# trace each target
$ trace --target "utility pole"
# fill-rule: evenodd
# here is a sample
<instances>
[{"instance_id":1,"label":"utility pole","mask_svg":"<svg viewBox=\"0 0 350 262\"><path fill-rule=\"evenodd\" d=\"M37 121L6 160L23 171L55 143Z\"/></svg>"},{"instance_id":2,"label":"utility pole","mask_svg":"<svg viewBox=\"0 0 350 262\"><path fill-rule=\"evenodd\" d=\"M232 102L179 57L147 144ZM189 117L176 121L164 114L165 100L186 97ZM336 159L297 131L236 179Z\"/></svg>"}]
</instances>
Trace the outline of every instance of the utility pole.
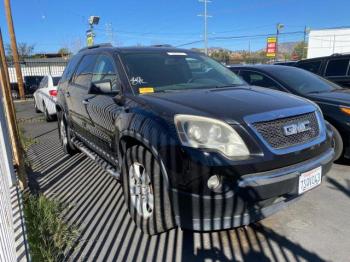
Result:
<instances>
[{"instance_id":1,"label":"utility pole","mask_svg":"<svg viewBox=\"0 0 350 262\"><path fill-rule=\"evenodd\" d=\"M303 44L302 55L301 59L304 59L305 53L305 49L307 48L306 45L306 37L310 30L310 28L306 26L305 25L304 29Z\"/></svg>"},{"instance_id":2,"label":"utility pole","mask_svg":"<svg viewBox=\"0 0 350 262\"><path fill-rule=\"evenodd\" d=\"M8 121L9 130L13 152L14 162L20 170L24 165L22 153L22 147L20 143L19 134L16 119L14 107L10 90L10 85L8 71L5 54L1 30L0 27L0 57L1 55L0 64L0 81L1 91L3 95L4 99L4 104L6 113L6 117Z\"/></svg>"},{"instance_id":3,"label":"utility pole","mask_svg":"<svg viewBox=\"0 0 350 262\"><path fill-rule=\"evenodd\" d=\"M10 37L12 54L16 73L19 92L20 97L22 100L25 99L24 85L23 80L19 58L17 47L16 39L15 35L11 9L10 2L10 0L4 0L4 4L5 8L6 16L8 27Z\"/></svg>"},{"instance_id":4,"label":"utility pole","mask_svg":"<svg viewBox=\"0 0 350 262\"><path fill-rule=\"evenodd\" d=\"M207 4L212 2L209 0L199 0L199 2L203 2L204 4L204 14L200 14L197 16L201 16L204 17L204 44L205 54L208 55L208 37L207 22L207 18L213 17L209 15L208 16L207 8Z\"/></svg>"},{"instance_id":5,"label":"utility pole","mask_svg":"<svg viewBox=\"0 0 350 262\"><path fill-rule=\"evenodd\" d=\"M112 43L110 44L114 45L114 34L113 30L112 23L106 23L105 26L105 33L109 43Z\"/></svg>"}]
</instances>

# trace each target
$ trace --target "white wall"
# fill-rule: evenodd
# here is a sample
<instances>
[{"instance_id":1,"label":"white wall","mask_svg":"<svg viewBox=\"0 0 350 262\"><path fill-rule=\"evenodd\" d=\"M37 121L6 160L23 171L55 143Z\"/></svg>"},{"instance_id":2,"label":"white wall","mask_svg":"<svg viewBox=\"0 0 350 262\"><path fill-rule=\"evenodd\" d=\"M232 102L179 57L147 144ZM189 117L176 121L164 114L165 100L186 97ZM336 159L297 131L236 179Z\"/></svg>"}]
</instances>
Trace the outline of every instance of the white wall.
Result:
<instances>
[{"instance_id":1,"label":"white wall","mask_svg":"<svg viewBox=\"0 0 350 262\"><path fill-rule=\"evenodd\" d=\"M10 188L14 185L15 181L14 173L12 165L12 156L7 129L5 114L3 106L3 99L0 90L0 261L7 261L11 262L17 261L16 246L15 242L13 214L11 200L11 195Z\"/></svg>"},{"instance_id":2,"label":"white wall","mask_svg":"<svg viewBox=\"0 0 350 262\"><path fill-rule=\"evenodd\" d=\"M49 74L53 76L60 76L62 75L65 68L65 66L61 66L54 65L50 66L34 66L21 66L22 76L33 76L31 75L45 76ZM17 83L17 79L16 72L14 67L8 67L10 80L11 83Z\"/></svg>"},{"instance_id":3,"label":"white wall","mask_svg":"<svg viewBox=\"0 0 350 262\"><path fill-rule=\"evenodd\" d=\"M335 53L345 53L350 52L350 28L342 28L340 29L335 29L315 30L311 30L309 34L308 51L307 58L311 58L318 57L327 56L331 55Z\"/></svg>"}]
</instances>

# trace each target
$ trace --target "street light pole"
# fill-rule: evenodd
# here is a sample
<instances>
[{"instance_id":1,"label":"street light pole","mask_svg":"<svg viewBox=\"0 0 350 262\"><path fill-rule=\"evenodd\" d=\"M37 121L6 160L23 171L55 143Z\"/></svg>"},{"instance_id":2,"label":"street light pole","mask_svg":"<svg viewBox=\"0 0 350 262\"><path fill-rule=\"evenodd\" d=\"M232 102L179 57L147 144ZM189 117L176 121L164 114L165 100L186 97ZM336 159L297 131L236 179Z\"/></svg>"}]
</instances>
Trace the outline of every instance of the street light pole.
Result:
<instances>
[{"instance_id":1,"label":"street light pole","mask_svg":"<svg viewBox=\"0 0 350 262\"><path fill-rule=\"evenodd\" d=\"M21 99L25 99L24 85L23 80L19 58L16 41L13 22L12 17L11 7L10 4L10 0L4 0L4 4L5 8L6 16L11 43L11 47L14 65L15 65L15 69L16 73L18 86L19 90L19 94Z\"/></svg>"},{"instance_id":2,"label":"street light pole","mask_svg":"<svg viewBox=\"0 0 350 262\"><path fill-rule=\"evenodd\" d=\"M279 60L278 59L278 55L279 47L278 49L279 41L279 36L280 32L284 27L284 25L280 23L279 22L276 26L276 31L277 29L276 36L276 48L275 61Z\"/></svg>"}]
</instances>

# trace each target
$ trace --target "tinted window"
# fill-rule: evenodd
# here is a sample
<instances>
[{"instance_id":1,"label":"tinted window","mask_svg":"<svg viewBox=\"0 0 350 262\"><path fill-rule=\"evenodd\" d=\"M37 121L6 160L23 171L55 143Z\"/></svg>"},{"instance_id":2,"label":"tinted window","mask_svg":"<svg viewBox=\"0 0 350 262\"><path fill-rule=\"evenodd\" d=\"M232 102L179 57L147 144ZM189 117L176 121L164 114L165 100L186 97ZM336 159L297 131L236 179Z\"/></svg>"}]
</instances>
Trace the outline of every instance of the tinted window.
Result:
<instances>
[{"instance_id":1,"label":"tinted window","mask_svg":"<svg viewBox=\"0 0 350 262\"><path fill-rule=\"evenodd\" d=\"M28 86L38 86L43 78L45 77L41 76L25 76L24 79L25 84Z\"/></svg>"},{"instance_id":2,"label":"tinted window","mask_svg":"<svg viewBox=\"0 0 350 262\"><path fill-rule=\"evenodd\" d=\"M240 72L240 76L247 82L251 85L259 86L279 90L279 85L273 80L267 76L264 75L257 72L242 70Z\"/></svg>"},{"instance_id":3,"label":"tinted window","mask_svg":"<svg viewBox=\"0 0 350 262\"><path fill-rule=\"evenodd\" d=\"M112 87L112 91L118 91L118 84L119 82L115 68L114 62L112 58L106 55L100 55L97 59L93 72L92 82L98 82L106 80L110 80L111 82Z\"/></svg>"},{"instance_id":4,"label":"tinted window","mask_svg":"<svg viewBox=\"0 0 350 262\"><path fill-rule=\"evenodd\" d=\"M130 83L139 93L139 88L145 87L149 87L153 88L155 92L160 92L168 90L178 90L195 89L208 88L241 85L245 83L226 67L206 56L199 53L185 52L163 52L135 52L122 55L122 59L127 72Z\"/></svg>"},{"instance_id":5,"label":"tinted window","mask_svg":"<svg viewBox=\"0 0 350 262\"><path fill-rule=\"evenodd\" d=\"M76 55L71 59L70 60L67 65L61 78L61 82L65 81L70 79L81 57L80 55Z\"/></svg>"},{"instance_id":6,"label":"tinted window","mask_svg":"<svg viewBox=\"0 0 350 262\"><path fill-rule=\"evenodd\" d=\"M297 64L297 67L302 68L311 72L318 74L321 64L321 61L313 61L311 62L302 62Z\"/></svg>"},{"instance_id":7,"label":"tinted window","mask_svg":"<svg viewBox=\"0 0 350 262\"><path fill-rule=\"evenodd\" d=\"M79 65L76 71L72 82L78 85L89 88L91 83L93 69L95 65L96 57L96 55L87 55L83 57L83 58L79 64Z\"/></svg>"},{"instance_id":8,"label":"tinted window","mask_svg":"<svg viewBox=\"0 0 350 262\"><path fill-rule=\"evenodd\" d=\"M40 88L45 88L47 85L47 81L48 83L47 78L48 77L44 77L41 81L39 87Z\"/></svg>"},{"instance_id":9,"label":"tinted window","mask_svg":"<svg viewBox=\"0 0 350 262\"><path fill-rule=\"evenodd\" d=\"M315 74L311 73L307 71L292 67L284 67L268 72L271 74L277 79L286 84L286 87L300 94L318 93L327 92L331 91L335 89L341 89L341 87Z\"/></svg>"},{"instance_id":10,"label":"tinted window","mask_svg":"<svg viewBox=\"0 0 350 262\"><path fill-rule=\"evenodd\" d=\"M331 60L328 62L325 74L325 76L345 76L347 72L349 61L349 59L338 59L336 60Z\"/></svg>"},{"instance_id":11,"label":"tinted window","mask_svg":"<svg viewBox=\"0 0 350 262\"><path fill-rule=\"evenodd\" d=\"M59 81L61 77L52 77L53 82L53 86L57 86Z\"/></svg>"},{"instance_id":12,"label":"tinted window","mask_svg":"<svg viewBox=\"0 0 350 262\"><path fill-rule=\"evenodd\" d=\"M239 73L239 69L231 68L230 69L231 71L238 75Z\"/></svg>"}]
</instances>

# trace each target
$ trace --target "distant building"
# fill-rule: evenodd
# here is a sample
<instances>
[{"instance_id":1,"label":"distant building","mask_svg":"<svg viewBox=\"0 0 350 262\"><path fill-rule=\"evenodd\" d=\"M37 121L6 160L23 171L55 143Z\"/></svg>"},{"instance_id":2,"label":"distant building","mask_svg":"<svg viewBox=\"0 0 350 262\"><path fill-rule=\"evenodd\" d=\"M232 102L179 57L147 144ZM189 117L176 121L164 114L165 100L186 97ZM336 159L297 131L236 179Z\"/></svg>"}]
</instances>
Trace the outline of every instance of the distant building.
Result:
<instances>
[{"instance_id":1,"label":"distant building","mask_svg":"<svg viewBox=\"0 0 350 262\"><path fill-rule=\"evenodd\" d=\"M308 49L307 58L312 58L317 57L328 56L337 53L350 53L350 28L346 28L342 27L343 28L333 28L318 30L311 30L309 34Z\"/></svg>"}]
</instances>

